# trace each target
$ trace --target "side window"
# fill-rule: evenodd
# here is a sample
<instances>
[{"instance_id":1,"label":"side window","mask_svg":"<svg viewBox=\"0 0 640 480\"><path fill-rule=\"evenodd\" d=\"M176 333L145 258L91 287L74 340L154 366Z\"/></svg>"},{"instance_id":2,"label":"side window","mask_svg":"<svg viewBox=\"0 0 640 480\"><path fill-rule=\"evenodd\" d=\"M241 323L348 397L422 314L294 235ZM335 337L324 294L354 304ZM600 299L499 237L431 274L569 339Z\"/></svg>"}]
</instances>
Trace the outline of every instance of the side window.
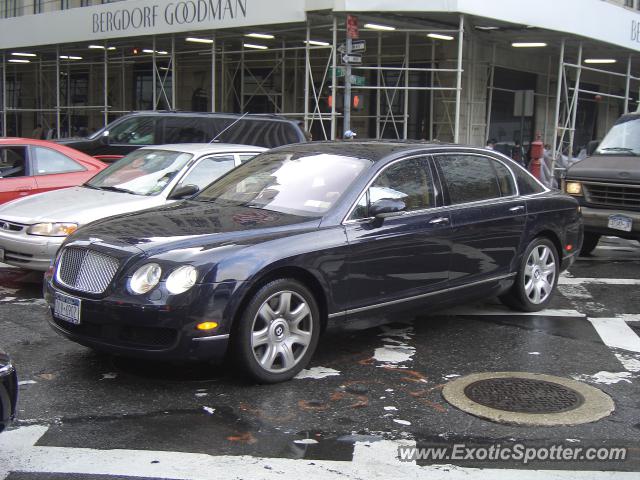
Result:
<instances>
[{"instance_id":1,"label":"side window","mask_svg":"<svg viewBox=\"0 0 640 480\"><path fill-rule=\"evenodd\" d=\"M109 132L109 139L111 143L118 144L145 145L152 145L156 143L155 138L155 128L158 118L156 117L133 117L122 122L111 128Z\"/></svg>"},{"instance_id":2,"label":"side window","mask_svg":"<svg viewBox=\"0 0 640 480\"><path fill-rule=\"evenodd\" d=\"M75 161L68 157L56 151L42 147L32 147L32 151L34 154L33 166L35 175L44 175L70 172L83 171L86 169Z\"/></svg>"},{"instance_id":3,"label":"side window","mask_svg":"<svg viewBox=\"0 0 640 480\"><path fill-rule=\"evenodd\" d=\"M207 157L199 161L179 183L177 187L190 184L195 185L201 190L218 178L235 167L234 155L227 155L225 156L215 156Z\"/></svg>"},{"instance_id":4,"label":"side window","mask_svg":"<svg viewBox=\"0 0 640 480\"><path fill-rule=\"evenodd\" d=\"M378 201L384 199L400 199L406 204L406 211L412 211L430 208L435 206L435 195L429 168L428 161L424 158L412 158L394 164L382 171L358 202L350 219L368 218L368 207Z\"/></svg>"},{"instance_id":5,"label":"side window","mask_svg":"<svg viewBox=\"0 0 640 480\"><path fill-rule=\"evenodd\" d=\"M8 147L0 147L0 178L9 178L22 177L26 175L26 148L19 146L12 146Z\"/></svg>"},{"instance_id":6,"label":"side window","mask_svg":"<svg viewBox=\"0 0 640 480\"><path fill-rule=\"evenodd\" d=\"M239 154L239 157L240 163L243 163L249 160L258 154L256 153L252 153L250 154Z\"/></svg>"},{"instance_id":7,"label":"side window","mask_svg":"<svg viewBox=\"0 0 640 480\"><path fill-rule=\"evenodd\" d=\"M213 138L208 132L208 125L205 118L191 117L165 117L163 125L163 143L171 144L174 143L204 143L208 142Z\"/></svg>"},{"instance_id":8,"label":"side window","mask_svg":"<svg viewBox=\"0 0 640 480\"><path fill-rule=\"evenodd\" d=\"M500 189L501 195L504 197L511 196L516 194L516 190L514 182L513 177L510 170L502 163L498 161L490 159L491 164L497 177Z\"/></svg>"},{"instance_id":9,"label":"side window","mask_svg":"<svg viewBox=\"0 0 640 480\"><path fill-rule=\"evenodd\" d=\"M532 175L518 168L513 170L516 176L519 191L521 195L529 195L543 192L544 188L534 179Z\"/></svg>"},{"instance_id":10,"label":"side window","mask_svg":"<svg viewBox=\"0 0 640 480\"><path fill-rule=\"evenodd\" d=\"M492 164L494 161L482 156L448 155L443 155L436 158L448 190L451 204L459 204L501 197L501 191L499 182Z\"/></svg>"}]
</instances>

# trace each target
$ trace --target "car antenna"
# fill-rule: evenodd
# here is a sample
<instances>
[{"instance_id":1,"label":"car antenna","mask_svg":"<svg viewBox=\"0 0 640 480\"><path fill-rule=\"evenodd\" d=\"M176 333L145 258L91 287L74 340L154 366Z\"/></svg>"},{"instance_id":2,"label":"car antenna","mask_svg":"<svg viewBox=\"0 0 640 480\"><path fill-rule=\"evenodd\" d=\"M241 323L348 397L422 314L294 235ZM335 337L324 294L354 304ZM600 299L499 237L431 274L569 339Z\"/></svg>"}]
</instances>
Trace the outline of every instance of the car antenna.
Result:
<instances>
[{"instance_id":1,"label":"car antenna","mask_svg":"<svg viewBox=\"0 0 640 480\"><path fill-rule=\"evenodd\" d=\"M209 143L208 141L209 144L213 143L225 132L231 128L249 114L249 112L246 112L239 118L224 129L217 134Z\"/></svg>"}]
</instances>

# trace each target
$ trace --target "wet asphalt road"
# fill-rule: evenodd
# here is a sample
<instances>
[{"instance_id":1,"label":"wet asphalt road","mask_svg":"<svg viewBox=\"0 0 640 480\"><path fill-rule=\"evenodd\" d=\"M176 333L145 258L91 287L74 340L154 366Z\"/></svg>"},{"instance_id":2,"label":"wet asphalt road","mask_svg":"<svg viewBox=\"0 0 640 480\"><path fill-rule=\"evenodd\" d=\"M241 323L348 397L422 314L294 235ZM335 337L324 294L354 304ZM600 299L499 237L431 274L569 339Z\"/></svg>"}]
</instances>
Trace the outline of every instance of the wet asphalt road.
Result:
<instances>
[{"instance_id":1,"label":"wet asphalt road","mask_svg":"<svg viewBox=\"0 0 640 480\"><path fill-rule=\"evenodd\" d=\"M324 461L352 462L358 442L385 440L444 446L460 443L478 445L522 443L533 446L568 445L629 447L627 462L539 462L526 466L509 462L457 461L460 466L570 470L640 471L640 353L613 347L594 327L593 319L624 318L633 335L640 335L640 285L624 281L640 279L640 243L606 238L592 258L580 259L564 276L549 310L539 315L516 315L493 301L457 309L389 319L387 325L348 332L329 331L324 335L306 378L269 386L254 385L236 376L228 365L185 365L150 363L98 354L57 336L46 323L47 309L40 297L41 275L0 266L0 344L12 354L21 380L19 418L11 431L0 435L0 440L17 431L40 427L36 446L102 450L121 449L302 460L306 465ZM495 371L515 371L543 373L578 379L603 390L613 398L617 410L598 422L575 426L528 427L499 424L473 417L448 404L440 394L444 384L460 375ZM73 475L55 469L3 472L0 453L0 479L56 479L131 478L127 476ZM229 478L257 478L254 472L229 468ZM131 469L131 476L145 476Z\"/></svg>"}]
</instances>

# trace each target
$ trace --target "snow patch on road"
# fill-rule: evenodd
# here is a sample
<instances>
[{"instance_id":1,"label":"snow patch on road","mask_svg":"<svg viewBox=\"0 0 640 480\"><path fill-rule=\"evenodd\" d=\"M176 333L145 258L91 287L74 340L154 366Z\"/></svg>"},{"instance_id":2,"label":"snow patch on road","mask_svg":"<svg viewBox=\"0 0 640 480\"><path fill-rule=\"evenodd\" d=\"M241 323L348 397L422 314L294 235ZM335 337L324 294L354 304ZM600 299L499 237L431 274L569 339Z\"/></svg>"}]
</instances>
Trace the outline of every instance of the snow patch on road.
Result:
<instances>
[{"instance_id":1,"label":"snow patch on road","mask_svg":"<svg viewBox=\"0 0 640 480\"><path fill-rule=\"evenodd\" d=\"M393 419L394 422L399 424L402 425L408 426L412 423L406 420L398 419Z\"/></svg>"},{"instance_id":2,"label":"snow patch on road","mask_svg":"<svg viewBox=\"0 0 640 480\"><path fill-rule=\"evenodd\" d=\"M580 381L584 381L592 383L604 384L608 385L615 384L620 382L624 382L631 383L632 374L629 372L613 372L601 371L593 375L577 375L572 378Z\"/></svg>"},{"instance_id":3,"label":"snow patch on road","mask_svg":"<svg viewBox=\"0 0 640 480\"><path fill-rule=\"evenodd\" d=\"M379 335L384 343L382 347L376 348L374 352L373 359L381 364L376 366L399 368L408 368L403 364L411 361L416 352L415 348L407 343L413 336L413 327L394 328L386 326L382 327L383 332Z\"/></svg>"},{"instance_id":4,"label":"snow patch on road","mask_svg":"<svg viewBox=\"0 0 640 480\"><path fill-rule=\"evenodd\" d=\"M299 444L316 444L320 443L316 440L307 438L308 439L302 439L294 440L294 443Z\"/></svg>"},{"instance_id":5,"label":"snow patch on road","mask_svg":"<svg viewBox=\"0 0 640 480\"><path fill-rule=\"evenodd\" d=\"M321 367L314 367L310 369L305 369L299 372L294 378L299 379L320 379L332 376L338 376L342 373L337 370L331 368L325 367L319 366Z\"/></svg>"}]
</instances>

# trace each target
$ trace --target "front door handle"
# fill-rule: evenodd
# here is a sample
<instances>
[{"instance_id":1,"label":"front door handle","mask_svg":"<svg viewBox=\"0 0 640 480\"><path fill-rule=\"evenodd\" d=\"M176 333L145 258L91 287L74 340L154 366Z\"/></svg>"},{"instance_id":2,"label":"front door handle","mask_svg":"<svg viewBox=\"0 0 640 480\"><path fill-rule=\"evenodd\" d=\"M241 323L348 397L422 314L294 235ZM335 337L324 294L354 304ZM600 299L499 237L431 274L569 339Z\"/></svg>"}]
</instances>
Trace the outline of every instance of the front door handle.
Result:
<instances>
[{"instance_id":1,"label":"front door handle","mask_svg":"<svg viewBox=\"0 0 640 480\"><path fill-rule=\"evenodd\" d=\"M509 211L514 213L524 211L524 209L525 207L521 205L517 206L516 206L509 209Z\"/></svg>"},{"instance_id":2,"label":"front door handle","mask_svg":"<svg viewBox=\"0 0 640 480\"><path fill-rule=\"evenodd\" d=\"M429 224L436 225L445 224L449 223L449 218L447 217L439 217L437 218L431 219L429 222Z\"/></svg>"}]
</instances>

